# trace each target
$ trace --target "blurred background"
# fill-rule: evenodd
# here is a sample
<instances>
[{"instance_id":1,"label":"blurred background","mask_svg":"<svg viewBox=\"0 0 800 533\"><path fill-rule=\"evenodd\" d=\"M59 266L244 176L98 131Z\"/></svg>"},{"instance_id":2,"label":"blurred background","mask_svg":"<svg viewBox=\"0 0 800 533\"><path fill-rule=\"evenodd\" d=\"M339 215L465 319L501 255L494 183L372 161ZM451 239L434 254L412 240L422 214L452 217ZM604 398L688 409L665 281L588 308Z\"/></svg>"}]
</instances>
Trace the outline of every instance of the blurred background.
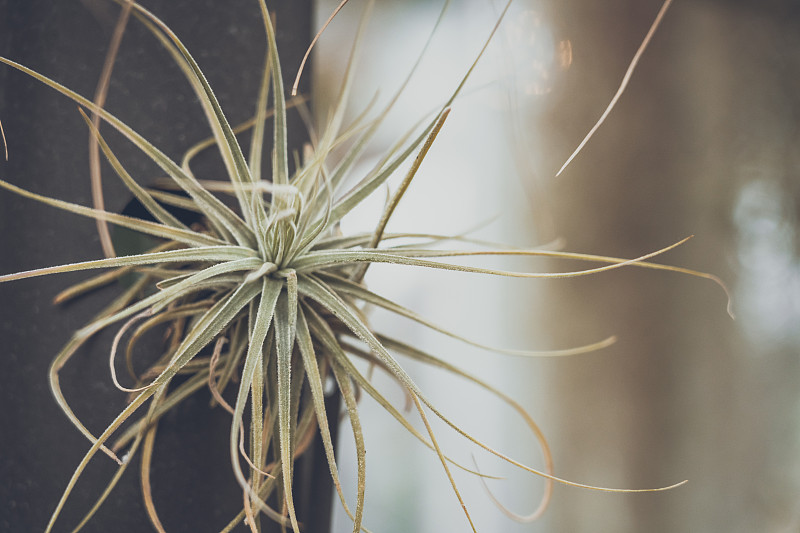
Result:
<instances>
[{"instance_id":1,"label":"blurred background","mask_svg":"<svg viewBox=\"0 0 800 533\"><path fill-rule=\"evenodd\" d=\"M711 281L670 273L631 268L573 280L512 280L384 267L370 269L370 287L475 340L507 348L556 349L594 342L614 333L616 345L596 353L568 358L525 360L478 350L376 312L370 316L376 329L387 330L478 375L520 400L542 427L553 449L557 475L576 482L619 488L653 488L688 479L689 484L666 493L610 494L557 485L544 520L520 525L502 514L473 475L454 473L470 511L481 531L673 532L677 531L786 532L800 530L800 359L797 209L800 162L800 9L793 1L678 1L670 8L617 107L589 144L558 179L555 173L604 111L662 3L657 0L566 1L517 0L444 127L394 219L391 229L455 234L479 228L473 235L518 246L537 246L560 238L565 250L633 258L695 234L692 240L658 260L719 275L732 290L736 322L726 314L726 294ZM423 448L374 403L362 402L368 451L367 527L384 532L464 531L469 527L435 455ZM446 99L479 51L502 7L502 2L472 1L451 5L418 70L374 146L375 158L419 119ZM378 92L379 102L387 102L420 53L442 6L438 2L378 1L363 41L352 104L353 117ZM489 444L536 468L543 466L536 443L513 410L461 379L409 364L415 379L454 420ZM534 510L544 487L541 480L500 463L440 424L435 429L445 452L462 462L508 479L489 483L499 500L520 514ZM334 97L363 6L354 2L343 10L321 40L315 60L317 110ZM583 268L584 263L499 261L490 265L542 272ZM383 198L344 223L346 232L375 223ZM342 472L355 472L352 440L345 425L340 433ZM318 28L337 2L318 2ZM334 531L347 531L348 518L339 512Z\"/></svg>"}]
</instances>

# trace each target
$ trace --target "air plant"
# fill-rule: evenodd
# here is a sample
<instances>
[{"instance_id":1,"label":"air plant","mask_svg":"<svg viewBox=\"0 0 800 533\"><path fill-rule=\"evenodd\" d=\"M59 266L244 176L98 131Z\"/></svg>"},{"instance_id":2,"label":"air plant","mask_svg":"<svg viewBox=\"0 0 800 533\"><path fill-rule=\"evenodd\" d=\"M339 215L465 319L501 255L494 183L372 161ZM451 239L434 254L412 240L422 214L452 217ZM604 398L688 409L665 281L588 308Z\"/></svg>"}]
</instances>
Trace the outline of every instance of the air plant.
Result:
<instances>
[{"instance_id":1,"label":"air plant","mask_svg":"<svg viewBox=\"0 0 800 533\"><path fill-rule=\"evenodd\" d=\"M158 244L147 252L1 275L0 282L71 271L111 269L65 292L60 299L70 298L133 272L135 282L88 324L76 332L51 364L50 387L61 409L92 445L74 472L47 526L50 532L77 481L91 459L100 451L119 463L116 475L77 529L81 529L107 497L137 451L141 450L144 499L153 527L163 532L150 492L148 474L156 428L163 416L195 391L208 387L219 405L231 412L230 455L234 474L243 490L243 508L223 531L229 531L244 520L252 531L259 531L261 514L300 532L293 499L293 464L317 432L321 437L334 485L356 533L362 529L365 495L365 445L358 410L358 394L371 396L407 430L436 453L471 526L475 529L449 470L454 466L487 477L448 458L440 448L427 418L431 413L475 445L524 470L543 477L547 486L535 518L547 506L553 481L591 489L630 492L578 484L555 477L547 442L526 410L501 391L441 359L369 327L363 304L379 307L460 340L478 345L373 292L362 282L369 266L378 263L488 275L535 279L573 278L628 266L667 270L720 281L708 274L646 261L686 241L631 259L551 251L495 248L442 249L443 242L478 244L465 237L385 232L386 225L444 124L454 102L486 46L441 108L419 128L406 134L365 175L353 176L354 166L392 104L371 119L367 110L351 124L344 126L345 106L352 78L352 60L328 123L290 172L286 122L287 104L273 26L265 1L258 0L267 40L264 70L253 121L232 128L200 68L176 35L152 13L134 2L119 1L152 33L182 70L204 110L214 137L192 148L178 164L127 125L94 102L44 76L6 58L0 60L60 92L116 129L167 174L171 185L159 190L143 188L125 169L90 118L83 115L102 152L124 184L155 220L149 221L45 197L0 180L0 188L67 211L157 238ZM526 466L484 444L446 417L396 360L397 354L453 372L498 396L520 414L543 449L545 471ZM119 328L109 353L113 384L131 395L127 406L100 435L93 435L73 412L59 385L59 372L81 346L100 331L115 325ZM340 484L324 390L327 382L333 382L345 405L355 439L358 463L358 482L354 510L348 504ZM540 273L498 270L446 262L447 258L488 256L538 256L597 262L602 266L568 272ZM116 375L115 357L123 344L129 369L135 344L145 332L167 323L172 336L159 360L129 388L122 385ZM409 168L372 232L342 236L339 222L410 160ZM427 431L423 433L372 384L353 361L363 360L385 372L403 389ZM225 165L227 181L198 181L191 167L195 154L215 145ZM556 352L505 351L517 355L567 355L601 349L614 341L610 338L594 344ZM267 120L273 121L270 175L261 173ZM203 222L188 226L172 213L172 205L198 213ZM252 128L252 139L247 158L236 134ZM233 406L224 399L223 392L238 383ZM497 31L502 14L486 41Z\"/></svg>"}]
</instances>

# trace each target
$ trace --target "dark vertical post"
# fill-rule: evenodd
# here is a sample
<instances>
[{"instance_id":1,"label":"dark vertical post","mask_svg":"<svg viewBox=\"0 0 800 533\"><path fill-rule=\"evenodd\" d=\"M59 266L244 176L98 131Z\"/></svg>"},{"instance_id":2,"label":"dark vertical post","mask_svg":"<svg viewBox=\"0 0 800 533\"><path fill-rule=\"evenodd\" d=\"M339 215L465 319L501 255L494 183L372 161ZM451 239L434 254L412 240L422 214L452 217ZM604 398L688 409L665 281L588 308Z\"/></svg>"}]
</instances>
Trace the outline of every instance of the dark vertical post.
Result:
<instances>
[{"instance_id":1,"label":"dark vertical post","mask_svg":"<svg viewBox=\"0 0 800 533\"><path fill-rule=\"evenodd\" d=\"M0 531L42 531L76 465L89 447L88 441L67 421L54 402L47 386L48 364L68 338L114 296L112 292L101 291L61 308L50 303L57 292L85 276L81 274L39 278L0 285L0 496ZM221 409L210 410L208 392L197 393L159 426L152 475L153 494L165 529L171 533L220 530L241 508L241 492L233 478L227 448L230 419ZM84 205L91 205L87 156L88 134L74 103L5 65L0 66L0 115L8 140L10 160L0 162L0 178L33 191ZM29 66L85 96L93 95L118 9L114 2L97 0L0 0L0 55ZM205 72L232 124L253 116L266 42L255 0L194 0L147 5L180 36ZM105 106L175 160L210 132L183 76L148 32L134 19L128 24ZM94 222L0 191L0 274L102 257ZM83 350L60 375L65 392L77 415L98 435L125 405L125 397L111 386L106 366L110 335L102 335ZM272 3L285 79L292 80L311 35L311 0L280 0ZM300 517L309 532L323 533L329 531L331 488L325 456L306 459L296 467L303 480L296 488ZM149 528L139 488L136 460L86 531L143 531ZM115 470L116 465L99 454L88 467L59 519L56 531L70 531L90 508ZM102 129L131 174L143 181L158 177L159 172L107 126ZM104 185L107 210L120 211L131 197L107 170ZM299 151L305 139L305 128L295 113L290 118L290 149ZM300 90L308 94L310 75L304 76Z\"/></svg>"}]
</instances>

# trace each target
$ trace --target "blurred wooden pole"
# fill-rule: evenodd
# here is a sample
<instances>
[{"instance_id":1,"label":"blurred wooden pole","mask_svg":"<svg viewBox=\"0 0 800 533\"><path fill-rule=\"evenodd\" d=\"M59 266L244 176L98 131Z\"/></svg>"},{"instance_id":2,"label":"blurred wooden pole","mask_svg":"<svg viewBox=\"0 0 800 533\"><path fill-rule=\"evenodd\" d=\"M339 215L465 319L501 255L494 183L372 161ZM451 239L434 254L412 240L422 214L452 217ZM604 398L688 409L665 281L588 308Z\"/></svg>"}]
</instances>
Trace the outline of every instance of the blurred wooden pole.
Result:
<instances>
[{"instance_id":1,"label":"blurred wooden pole","mask_svg":"<svg viewBox=\"0 0 800 533\"><path fill-rule=\"evenodd\" d=\"M550 328L562 344L618 334L619 344L598 354L554 363L553 419L558 429L552 441L559 476L581 482L614 487L649 488L689 479L688 485L666 493L613 495L560 487L555 495L551 519L559 532L789 531L797 499L796 484L775 472L796 462L797 437L787 439L786 428L797 427L796 410L787 411L786 398L796 398L797 369L788 350L781 359L754 359L754 354L771 348L749 344L743 337L746 316L733 323L725 314L725 297L715 284L684 276L633 269L551 285L547 305ZM557 231L573 250L632 258L695 233L696 238L658 261L715 273L735 288L740 229L734 225L734 212L742 189L756 174L771 179L790 173L790 185L777 185L796 200L796 133L782 125L786 116L797 116L797 13L787 2L716 2L674 3L616 109L572 166L552 186ZM574 62L554 92L554 105L544 124L550 168L556 169L604 109L661 2L616 1L601 3L572 1L553 3L558 37L571 40ZM778 412L790 414L782 423L775 418Z\"/></svg>"}]
</instances>

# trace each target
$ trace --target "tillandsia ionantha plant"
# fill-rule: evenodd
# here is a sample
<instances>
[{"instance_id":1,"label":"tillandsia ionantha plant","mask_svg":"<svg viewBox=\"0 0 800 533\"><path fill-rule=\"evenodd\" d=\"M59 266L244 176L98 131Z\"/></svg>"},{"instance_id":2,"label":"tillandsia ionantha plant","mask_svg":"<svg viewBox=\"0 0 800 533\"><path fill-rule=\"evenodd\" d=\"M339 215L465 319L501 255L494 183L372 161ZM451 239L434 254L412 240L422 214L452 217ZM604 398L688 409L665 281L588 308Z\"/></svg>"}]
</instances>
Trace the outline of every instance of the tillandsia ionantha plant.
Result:
<instances>
[{"instance_id":1,"label":"tillandsia ionantha plant","mask_svg":"<svg viewBox=\"0 0 800 533\"><path fill-rule=\"evenodd\" d=\"M632 260L544 250L500 249L464 237L385 232L387 223L444 124L460 92L482 52L435 115L404 136L366 174L354 176L354 166L393 103L371 118L368 106L352 124L343 124L352 76L352 59L331 116L307 150L293 158L287 147L287 109L303 101L287 101L273 26L265 0L256 1L266 34L264 71L252 121L232 128L197 62L170 28L140 4L118 0L157 39L185 75L203 109L214 137L191 148L180 163L172 160L103 106L12 60L0 57L1 62L25 73L65 95L121 133L169 177L170 183L158 190L145 188L127 172L91 119L84 115L88 127L113 170L155 221L121 215L42 196L0 180L1 188L45 204L154 237L159 243L146 252L1 275L0 282L79 270L111 269L66 291L62 301L134 272L136 280L92 321L75 333L51 365L50 385L59 407L92 444L57 503L46 530L51 532L74 486L98 451L119 463L118 471L76 530L84 526L107 497L138 451L142 457L142 484L146 508L155 530L164 531L151 496L148 474L157 426L168 412L193 393L207 386L220 406L231 413L230 460L243 493L243 508L222 531L230 531L244 521L252 532L262 530L261 515L300 532L293 496L293 470L296 458L306 452L311 438L319 432L335 488L356 532L363 528L366 452L358 408L359 394L369 395L438 457L473 531L475 527L449 471L453 466L489 478L448 458L440 448L428 420L430 412L475 445L520 468L545 478L546 488L539 508L527 519L539 516L550 498L553 481L593 489L625 492L669 489L604 489L556 478L545 438L525 409L501 391L440 358L369 327L363 304L382 308L444 334L472 343L370 290L363 281L370 264L381 263L498 276L544 279L584 276L627 266L669 270L718 281L713 275L646 261L686 240ZM454 373L495 394L520 414L542 448L545 466L543 472L509 458L461 429L434 405L395 359L398 354ZM100 435L94 435L73 412L60 387L59 372L89 339L112 325L118 328L109 356L111 378L116 387L130 395L129 404ZM344 402L356 445L358 464L355 506L349 505L340 484L325 399L326 383L332 383ZM596 262L602 266L568 272L544 273L506 271L449 263L446 258L490 255L542 256ZM338 222L402 168L407 172L372 232L342 236ZM353 360L363 360L387 373L404 391L426 429L423 433L366 378ZM171 335L160 358L142 375L133 372L134 346L145 333L167 323ZM191 164L200 151L216 146L226 168L225 180L197 180ZM122 345L136 387L124 387L117 378L115 359ZM510 351L517 355L569 355L603 348L614 341L610 338L594 344L555 352ZM197 213L202 221L188 226L172 212L173 206ZM247 128L252 130L248 156L236 135ZM263 150L271 152L270 172L262 172ZM466 249L444 249L446 242L462 243ZM222 395L236 388L232 406ZM487 44L502 21L502 15L487 37ZM273 122L271 140L265 131L268 119Z\"/></svg>"}]
</instances>

